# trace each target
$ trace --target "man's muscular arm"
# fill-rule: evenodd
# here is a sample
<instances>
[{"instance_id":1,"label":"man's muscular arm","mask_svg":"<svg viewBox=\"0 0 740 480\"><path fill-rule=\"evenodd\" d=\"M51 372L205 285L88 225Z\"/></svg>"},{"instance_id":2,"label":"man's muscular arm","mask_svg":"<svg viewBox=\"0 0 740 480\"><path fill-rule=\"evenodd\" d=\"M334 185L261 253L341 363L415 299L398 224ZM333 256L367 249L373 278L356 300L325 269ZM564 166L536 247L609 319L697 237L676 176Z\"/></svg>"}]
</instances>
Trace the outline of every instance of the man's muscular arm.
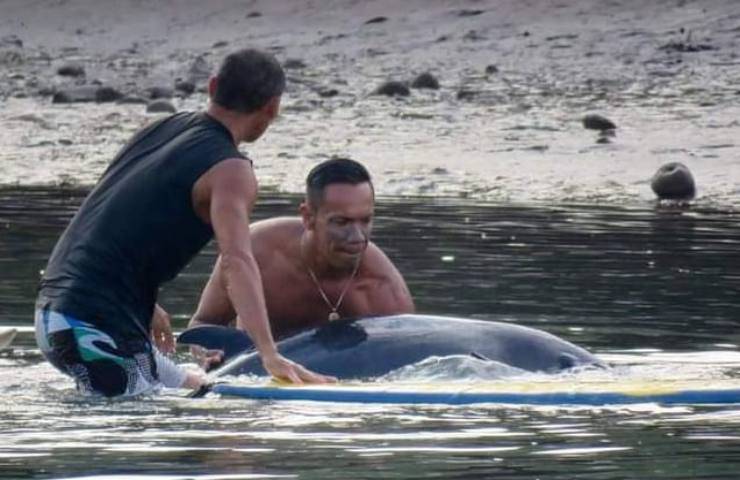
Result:
<instances>
[{"instance_id":1,"label":"man's muscular arm","mask_svg":"<svg viewBox=\"0 0 740 480\"><path fill-rule=\"evenodd\" d=\"M272 336L267 315L260 272L252 251L249 229L249 215L257 194L257 184L250 164L242 159L230 159L221 162L212 168L197 181L194 190L194 202L199 215L206 216L214 230L221 256L220 278L232 306L237 315L237 327L248 333L260 355L266 371L272 375L295 383L332 381L331 378L316 374L289 360L279 354Z\"/></svg>"},{"instance_id":2,"label":"man's muscular arm","mask_svg":"<svg viewBox=\"0 0 740 480\"><path fill-rule=\"evenodd\" d=\"M221 257L219 254L210 277L201 295L197 310L189 322L188 327L192 327L200 325L221 325L225 326L232 325L235 319L236 315L228 296L223 280L223 275L221 265Z\"/></svg>"},{"instance_id":3,"label":"man's muscular arm","mask_svg":"<svg viewBox=\"0 0 740 480\"><path fill-rule=\"evenodd\" d=\"M410 313L415 313L415 306L411 295L403 277L396 267L378 247L371 243L365 254L365 260L371 271L371 276L378 279L366 292L366 312L356 312L357 316L374 315L388 315Z\"/></svg>"}]
</instances>

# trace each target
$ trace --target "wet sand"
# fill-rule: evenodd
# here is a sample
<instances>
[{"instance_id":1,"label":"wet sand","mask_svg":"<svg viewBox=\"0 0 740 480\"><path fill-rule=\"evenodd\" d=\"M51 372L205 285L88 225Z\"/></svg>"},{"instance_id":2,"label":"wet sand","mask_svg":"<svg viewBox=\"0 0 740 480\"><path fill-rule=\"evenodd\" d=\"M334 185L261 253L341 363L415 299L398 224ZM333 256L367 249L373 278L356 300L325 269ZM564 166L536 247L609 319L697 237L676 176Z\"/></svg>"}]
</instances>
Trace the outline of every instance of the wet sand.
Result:
<instances>
[{"instance_id":1,"label":"wet sand","mask_svg":"<svg viewBox=\"0 0 740 480\"><path fill-rule=\"evenodd\" d=\"M91 184L132 131L157 117L139 103L52 104L53 94L76 84L109 86L139 101L148 101L154 87L169 91L174 108L183 110L203 108L207 99L201 91L207 75L226 52L246 46L270 49L285 64L290 81L281 119L262 140L246 149L255 160L262 186L289 192L298 191L309 166L333 155L348 155L367 163L377 179L381 195L447 195L516 202L646 204L654 198L648 182L659 165L676 160L689 166L698 181L697 203L725 208L740 206L740 146L736 143L740 129L740 4L731 0L642 2L636 0L563 2L392 0L354 1L149 2L35 1L6 0L0 16L0 184ZM385 80L409 81L427 70L439 80L440 90L413 89L407 98L372 95ZM604 143L580 122L586 113L601 113L617 124L616 136ZM81 65L84 76L58 76L60 66ZM196 91L190 95L175 89L177 80L192 80Z\"/></svg>"}]
</instances>

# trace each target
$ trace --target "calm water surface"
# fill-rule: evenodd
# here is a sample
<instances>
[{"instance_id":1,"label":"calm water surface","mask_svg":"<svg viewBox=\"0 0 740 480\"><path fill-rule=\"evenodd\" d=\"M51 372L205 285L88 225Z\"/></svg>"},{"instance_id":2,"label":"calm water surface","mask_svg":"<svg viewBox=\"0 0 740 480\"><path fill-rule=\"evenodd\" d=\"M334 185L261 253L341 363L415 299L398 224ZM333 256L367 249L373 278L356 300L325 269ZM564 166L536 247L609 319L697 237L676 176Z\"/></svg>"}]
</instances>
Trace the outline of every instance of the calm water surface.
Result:
<instances>
[{"instance_id":1,"label":"calm water surface","mask_svg":"<svg viewBox=\"0 0 740 480\"><path fill-rule=\"evenodd\" d=\"M0 326L14 326L22 330L13 347L0 353L0 478L300 478L311 479L380 478L615 479L735 479L740 465L740 410L737 406L665 407L652 404L604 408L386 406L263 402L214 398L186 399L177 391L150 399L110 402L81 400L64 377L43 361L32 339L31 322L35 283L55 240L85 194L81 191L26 187L5 187L0 193ZM740 379L740 234L738 213L719 209L550 205L481 204L459 200L381 198L378 205L375 238L404 272L421 312L511 321L547 330L582 345L615 364L617 373L630 377ZM209 247L178 279L163 290L161 302L174 316L177 330L184 327L207 277L215 252ZM256 213L257 218L294 213L300 199L292 195L266 194Z\"/></svg>"}]
</instances>

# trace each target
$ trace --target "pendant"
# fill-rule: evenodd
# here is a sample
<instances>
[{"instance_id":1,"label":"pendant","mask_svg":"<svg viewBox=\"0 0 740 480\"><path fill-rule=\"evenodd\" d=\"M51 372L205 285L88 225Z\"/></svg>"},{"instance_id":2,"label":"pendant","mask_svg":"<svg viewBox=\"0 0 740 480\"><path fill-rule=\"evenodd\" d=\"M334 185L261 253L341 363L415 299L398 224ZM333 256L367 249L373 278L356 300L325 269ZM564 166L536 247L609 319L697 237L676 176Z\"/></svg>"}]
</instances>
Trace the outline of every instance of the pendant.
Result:
<instances>
[{"instance_id":1,"label":"pendant","mask_svg":"<svg viewBox=\"0 0 740 480\"><path fill-rule=\"evenodd\" d=\"M335 321L340 319L340 315L335 311L333 311L329 314L328 319L330 322Z\"/></svg>"}]
</instances>

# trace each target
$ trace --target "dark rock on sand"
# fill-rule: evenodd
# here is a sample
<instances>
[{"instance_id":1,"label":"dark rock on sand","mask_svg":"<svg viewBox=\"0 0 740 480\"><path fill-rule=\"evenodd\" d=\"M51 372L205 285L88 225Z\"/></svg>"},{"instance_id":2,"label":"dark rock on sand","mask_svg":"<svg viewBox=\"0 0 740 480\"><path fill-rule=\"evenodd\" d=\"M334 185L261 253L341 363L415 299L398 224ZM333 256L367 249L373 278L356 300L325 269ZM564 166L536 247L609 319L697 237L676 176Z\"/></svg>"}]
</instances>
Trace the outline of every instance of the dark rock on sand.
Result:
<instances>
[{"instance_id":1,"label":"dark rock on sand","mask_svg":"<svg viewBox=\"0 0 740 480\"><path fill-rule=\"evenodd\" d=\"M7 35L0 38L0 46L10 46L19 48L23 48L23 42L17 35L11 34L12 35Z\"/></svg>"},{"instance_id":2,"label":"dark rock on sand","mask_svg":"<svg viewBox=\"0 0 740 480\"><path fill-rule=\"evenodd\" d=\"M597 114L588 114L583 117L582 121L584 128L594 130L604 131L609 130L613 130L617 128L615 124L612 121L605 117Z\"/></svg>"},{"instance_id":3,"label":"dark rock on sand","mask_svg":"<svg viewBox=\"0 0 740 480\"><path fill-rule=\"evenodd\" d=\"M456 97L459 100L470 100L477 96L479 93L478 91L462 89L457 92Z\"/></svg>"},{"instance_id":4,"label":"dark rock on sand","mask_svg":"<svg viewBox=\"0 0 740 480\"><path fill-rule=\"evenodd\" d=\"M469 9L458 10L457 15L460 17L466 17L477 16L482 14L485 13L485 10Z\"/></svg>"},{"instance_id":5,"label":"dark rock on sand","mask_svg":"<svg viewBox=\"0 0 740 480\"><path fill-rule=\"evenodd\" d=\"M405 83L397 81L388 81L383 84L377 88L373 93L377 95L396 96L410 96L410 89Z\"/></svg>"},{"instance_id":6,"label":"dark rock on sand","mask_svg":"<svg viewBox=\"0 0 740 480\"><path fill-rule=\"evenodd\" d=\"M255 11L248 13L246 16L246 18L255 18L262 17L262 13L257 11Z\"/></svg>"},{"instance_id":7,"label":"dark rock on sand","mask_svg":"<svg viewBox=\"0 0 740 480\"><path fill-rule=\"evenodd\" d=\"M123 104L146 104L150 101L142 97L133 95L129 96L128 95L121 98L118 102L118 103Z\"/></svg>"},{"instance_id":8,"label":"dark rock on sand","mask_svg":"<svg viewBox=\"0 0 740 480\"><path fill-rule=\"evenodd\" d=\"M283 68L288 69L302 69L307 67L306 63L303 61L299 59L286 59L286 60L283 64Z\"/></svg>"},{"instance_id":9,"label":"dark rock on sand","mask_svg":"<svg viewBox=\"0 0 740 480\"><path fill-rule=\"evenodd\" d=\"M195 84L191 81L185 80L177 80L175 83L175 90L184 94L185 95L190 95L194 92L196 88Z\"/></svg>"},{"instance_id":10,"label":"dark rock on sand","mask_svg":"<svg viewBox=\"0 0 740 480\"><path fill-rule=\"evenodd\" d=\"M57 69L57 74L61 76L78 77L85 76L85 70L83 66L79 64L75 63L68 63L61 66Z\"/></svg>"},{"instance_id":11,"label":"dark rock on sand","mask_svg":"<svg viewBox=\"0 0 740 480\"><path fill-rule=\"evenodd\" d=\"M440 88L439 82L435 76L428 72L426 72L417 76L413 81L411 85L412 88L423 89L435 89L435 90Z\"/></svg>"},{"instance_id":12,"label":"dark rock on sand","mask_svg":"<svg viewBox=\"0 0 740 480\"><path fill-rule=\"evenodd\" d=\"M117 101L123 98L123 94L112 87L89 85L70 88L60 90L55 93L52 100L53 103L69 103L96 102L100 103Z\"/></svg>"},{"instance_id":13,"label":"dark rock on sand","mask_svg":"<svg viewBox=\"0 0 740 480\"><path fill-rule=\"evenodd\" d=\"M381 23L387 22L388 18L383 16L377 16L379 17L374 17L364 22L365 25Z\"/></svg>"},{"instance_id":14,"label":"dark rock on sand","mask_svg":"<svg viewBox=\"0 0 740 480\"><path fill-rule=\"evenodd\" d=\"M0 66L15 67L22 65L24 62L24 56L21 50L14 48L6 50L0 50Z\"/></svg>"},{"instance_id":15,"label":"dark rock on sand","mask_svg":"<svg viewBox=\"0 0 740 480\"><path fill-rule=\"evenodd\" d=\"M693 43L690 41L678 41L676 42L670 42L660 47L659 46L659 50L671 52L692 53L696 52L716 50L716 47L708 44L701 44Z\"/></svg>"},{"instance_id":16,"label":"dark rock on sand","mask_svg":"<svg viewBox=\"0 0 740 480\"><path fill-rule=\"evenodd\" d=\"M212 46L212 48L221 48L229 45L229 42L224 40L223 40L215 42Z\"/></svg>"},{"instance_id":17,"label":"dark rock on sand","mask_svg":"<svg viewBox=\"0 0 740 480\"><path fill-rule=\"evenodd\" d=\"M148 98L153 100L160 99L166 99L171 98L175 95L173 89L166 87L158 86L154 86L156 87L151 87L146 90L147 96Z\"/></svg>"},{"instance_id":18,"label":"dark rock on sand","mask_svg":"<svg viewBox=\"0 0 740 480\"><path fill-rule=\"evenodd\" d=\"M333 88L328 88L330 89L319 89L317 92L320 97L325 98L330 98L338 95L339 91L338 90Z\"/></svg>"},{"instance_id":19,"label":"dark rock on sand","mask_svg":"<svg viewBox=\"0 0 740 480\"><path fill-rule=\"evenodd\" d=\"M188 79L194 83L199 83L208 80L210 77L212 72L212 68L208 61L202 56L198 56L192 62L188 71Z\"/></svg>"},{"instance_id":20,"label":"dark rock on sand","mask_svg":"<svg viewBox=\"0 0 740 480\"><path fill-rule=\"evenodd\" d=\"M155 100L147 104L147 108L146 109L147 113L175 113L177 110L173 104L167 100L159 99L160 100Z\"/></svg>"},{"instance_id":21,"label":"dark rock on sand","mask_svg":"<svg viewBox=\"0 0 740 480\"><path fill-rule=\"evenodd\" d=\"M684 164L677 162L671 162L661 166L653 176L651 180L651 187L654 192L660 199L683 200L689 200L694 198L696 192L694 179L689 169Z\"/></svg>"},{"instance_id":22,"label":"dark rock on sand","mask_svg":"<svg viewBox=\"0 0 740 480\"><path fill-rule=\"evenodd\" d=\"M485 73L488 75L495 74L499 72L499 70L497 66L492 64L491 65L487 65L485 69Z\"/></svg>"}]
</instances>

